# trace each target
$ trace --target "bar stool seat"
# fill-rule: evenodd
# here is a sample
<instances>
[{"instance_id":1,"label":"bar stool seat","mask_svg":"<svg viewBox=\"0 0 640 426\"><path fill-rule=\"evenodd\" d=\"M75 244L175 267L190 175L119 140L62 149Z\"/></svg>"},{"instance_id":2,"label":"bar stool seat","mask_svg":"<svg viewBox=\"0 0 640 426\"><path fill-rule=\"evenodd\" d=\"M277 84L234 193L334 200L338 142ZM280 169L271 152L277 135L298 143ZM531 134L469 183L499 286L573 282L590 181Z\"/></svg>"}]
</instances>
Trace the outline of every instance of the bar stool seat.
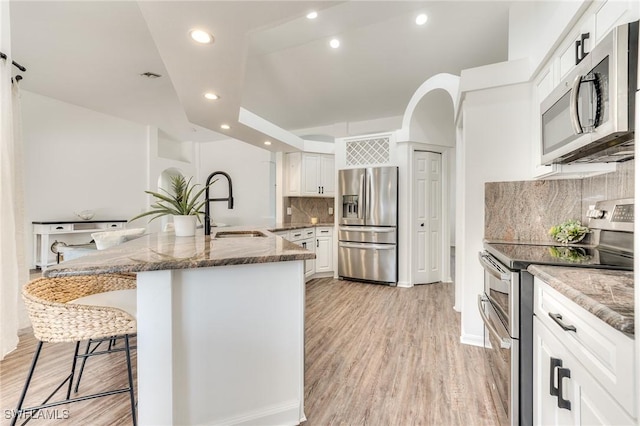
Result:
<instances>
[{"instance_id":1,"label":"bar stool seat","mask_svg":"<svg viewBox=\"0 0 640 426\"><path fill-rule=\"evenodd\" d=\"M11 423L14 426L19 418L32 416L34 412L59 405L123 393L129 393L133 425L137 423L129 338L137 330L135 302L136 282L136 275L118 274L105 274L51 278L38 278L23 286L22 294L38 345L21 395ZM110 390L90 395L71 398L71 393L76 367L76 363L79 358L86 362L87 357L125 351L129 384L126 388ZM63 381L39 406L24 408L23 404L44 342L76 342L75 351L70 374ZM111 341L117 338L124 340L125 347L104 351L79 354L80 341L86 340L90 342ZM67 383L66 398L55 402L49 402L52 398Z\"/></svg>"},{"instance_id":2,"label":"bar stool seat","mask_svg":"<svg viewBox=\"0 0 640 426\"><path fill-rule=\"evenodd\" d=\"M66 302L81 305L100 306L119 309L124 311L134 318L137 318L137 308L136 289L125 289L121 290L116 290L85 296Z\"/></svg>"}]
</instances>

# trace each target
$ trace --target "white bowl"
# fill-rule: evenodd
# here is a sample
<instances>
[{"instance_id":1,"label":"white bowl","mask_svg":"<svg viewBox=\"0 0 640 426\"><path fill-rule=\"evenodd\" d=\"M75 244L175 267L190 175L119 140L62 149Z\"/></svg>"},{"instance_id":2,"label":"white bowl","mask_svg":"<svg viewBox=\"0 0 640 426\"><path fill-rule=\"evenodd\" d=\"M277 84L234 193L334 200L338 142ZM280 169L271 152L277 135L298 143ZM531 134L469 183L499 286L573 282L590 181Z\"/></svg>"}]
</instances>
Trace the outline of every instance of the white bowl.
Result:
<instances>
[{"instance_id":1,"label":"white bowl","mask_svg":"<svg viewBox=\"0 0 640 426\"><path fill-rule=\"evenodd\" d=\"M85 210L78 212L74 212L75 215L84 220L90 220L94 217L95 213L93 211L89 210Z\"/></svg>"}]
</instances>

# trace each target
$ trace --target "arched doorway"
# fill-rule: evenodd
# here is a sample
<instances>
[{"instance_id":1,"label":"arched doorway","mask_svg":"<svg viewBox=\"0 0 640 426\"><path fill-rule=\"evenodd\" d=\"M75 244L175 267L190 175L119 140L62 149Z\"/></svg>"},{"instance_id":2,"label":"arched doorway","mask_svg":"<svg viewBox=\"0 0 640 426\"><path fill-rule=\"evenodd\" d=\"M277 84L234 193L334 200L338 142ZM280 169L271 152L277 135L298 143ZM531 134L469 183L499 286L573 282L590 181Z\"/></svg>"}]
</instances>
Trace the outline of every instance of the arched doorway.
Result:
<instances>
[{"instance_id":1,"label":"arched doorway","mask_svg":"<svg viewBox=\"0 0 640 426\"><path fill-rule=\"evenodd\" d=\"M412 283L443 281L449 281L454 278L455 260L456 148L455 108L457 101L459 77L448 74L439 74L424 82L413 96L405 112L401 134L410 142L410 148L407 152L410 171L409 181L411 198L410 228L409 235L412 259L411 268ZM456 284L456 307L459 292Z\"/></svg>"}]
</instances>

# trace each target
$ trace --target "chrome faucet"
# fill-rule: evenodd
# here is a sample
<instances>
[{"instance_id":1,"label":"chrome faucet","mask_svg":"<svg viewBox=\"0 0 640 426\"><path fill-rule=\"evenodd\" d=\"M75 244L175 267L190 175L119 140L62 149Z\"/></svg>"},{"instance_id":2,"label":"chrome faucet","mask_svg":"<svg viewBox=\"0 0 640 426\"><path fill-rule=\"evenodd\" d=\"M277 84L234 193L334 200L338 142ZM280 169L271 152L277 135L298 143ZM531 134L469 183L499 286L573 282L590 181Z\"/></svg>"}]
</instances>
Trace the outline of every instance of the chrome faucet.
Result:
<instances>
[{"instance_id":1,"label":"chrome faucet","mask_svg":"<svg viewBox=\"0 0 640 426\"><path fill-rule=\"evenodd\" d=\"M207 179L205 189L205 214L204 221L205 235L211 235L210 210L210 202L224 201L228 201L228 208L233 210L234 203L233 199L232 186L232 182L231 177L226 173L221 171L217 171L210 174ZM228 181L228 198L209 198L209 190L211 183L212 179L217 175L221 175L225 177Z\"/></svg>"}]
</instances>

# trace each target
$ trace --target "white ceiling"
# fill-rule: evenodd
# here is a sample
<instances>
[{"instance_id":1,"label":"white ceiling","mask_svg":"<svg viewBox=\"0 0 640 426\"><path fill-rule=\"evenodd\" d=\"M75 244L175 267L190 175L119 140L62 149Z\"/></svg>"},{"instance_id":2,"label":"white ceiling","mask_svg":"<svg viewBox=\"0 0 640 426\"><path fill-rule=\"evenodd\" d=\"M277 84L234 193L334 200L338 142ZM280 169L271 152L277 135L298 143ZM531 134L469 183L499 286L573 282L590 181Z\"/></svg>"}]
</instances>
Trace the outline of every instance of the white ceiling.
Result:
<instances>
[{"instance_id":1,"label":"white ceiling","mask_svg":"<svg viewBox=\"0 0 640 426\"><path fill-rule=\"evenodd\" d=\"M431 76L443 72L459 74L460 70L507 60L508 1L375 1L371 2L271 1L105 1L11 1L12 58L28 68L21 85L24 89L125 119L157 126L179 140L210 141L231 136L263 148L264 139L273 140L272 150L284 150L301 141L284 131L319 127L402 115L414 91ZM214 45L196 45L188 36L189 29L204 28L216 37ZM418 12L428 13L429 21L422 27L413 22ZM222 96L217 102L202 98L205 91L214 91ZM150 81L138 75L149 70L164 77ZM328 40L335 36L342 40L340 49L328 48ZM319 10L319 17L312 21L304 17L309 10ZM228 122L233 129L223 132L218 126Z\"/></svg>"}]
</instances>

